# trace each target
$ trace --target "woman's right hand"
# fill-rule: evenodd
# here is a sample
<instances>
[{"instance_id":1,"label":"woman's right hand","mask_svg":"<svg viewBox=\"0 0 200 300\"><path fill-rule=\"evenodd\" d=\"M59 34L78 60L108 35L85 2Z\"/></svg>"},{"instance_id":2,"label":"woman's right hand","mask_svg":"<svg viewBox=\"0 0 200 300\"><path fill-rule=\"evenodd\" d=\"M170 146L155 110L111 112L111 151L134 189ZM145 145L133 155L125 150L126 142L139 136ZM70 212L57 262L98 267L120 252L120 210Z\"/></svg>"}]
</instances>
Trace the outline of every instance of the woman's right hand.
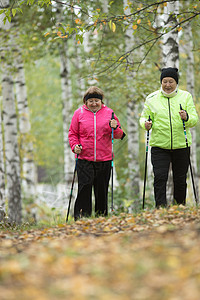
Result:
<instances>
[{"instance_id":1,"label":"woman's right hand","mask_svg":"<svg viewBox=\"0 0 200 300\"><path fill-rule=\"evenodd\" d=\"M82 150L82 146L80 145L76 145L74 148L74 153L79 154L80 154Z\"/></svg>"},{"instance_id":2,"label":"woman's right hand","mask_svg":"<svg viewBox=\"0 0 200 300\"><path fill-rule=\"evenodd\" d=\"M148 130L150 130L152 126L152 121L147 121L149 120L145 121L145 128Z\"/></svg>"}]
</instances>

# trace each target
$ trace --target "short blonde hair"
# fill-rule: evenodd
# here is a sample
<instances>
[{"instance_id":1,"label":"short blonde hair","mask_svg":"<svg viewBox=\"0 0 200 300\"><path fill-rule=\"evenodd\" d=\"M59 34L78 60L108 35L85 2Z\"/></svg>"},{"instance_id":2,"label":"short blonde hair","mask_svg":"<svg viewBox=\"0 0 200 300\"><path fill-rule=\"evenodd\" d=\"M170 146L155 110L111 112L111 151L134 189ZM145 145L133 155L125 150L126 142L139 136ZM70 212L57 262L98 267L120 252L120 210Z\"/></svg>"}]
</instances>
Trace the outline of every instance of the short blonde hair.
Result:
<instances>
[{"instance_id":1,"label":"short blonde hair","mask_svg":"<svg viewBox=\"0 0 200 300\"><path fill-rule=\"evenodd\" d=\"M103 104L103 101L102 101L104 97L104 92L99 88L95 86L91 86L91 88L90 86L84 94L83 98L83 102L86 103L87 99L86 101L86 96L93 94L96 94L102 96L102 100L101 100Z\"/></svg>"}]
</instances>

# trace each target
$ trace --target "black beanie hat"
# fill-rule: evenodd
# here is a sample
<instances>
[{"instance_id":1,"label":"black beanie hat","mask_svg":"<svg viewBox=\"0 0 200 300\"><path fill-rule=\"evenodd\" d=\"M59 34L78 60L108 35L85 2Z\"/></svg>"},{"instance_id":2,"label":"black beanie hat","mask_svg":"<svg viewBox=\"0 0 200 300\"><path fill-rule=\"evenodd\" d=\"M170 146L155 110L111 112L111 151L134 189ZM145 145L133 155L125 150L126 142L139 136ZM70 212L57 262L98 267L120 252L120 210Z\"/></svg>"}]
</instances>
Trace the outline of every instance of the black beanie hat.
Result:
<instances>
[{"instance_id":1,"label":"black beanie hat","mask_svg":"<svg viewBox=\"0 0 200 300\"><path fill-rule=\"evenodd\" d=\"M178 70L179 69L170 67L168 68L163 68L161 71L160 81L162 82L162 79L166 77L172 77L177 83L178 85L179 73L178 75Z\"/></svg>"}]
</instances>

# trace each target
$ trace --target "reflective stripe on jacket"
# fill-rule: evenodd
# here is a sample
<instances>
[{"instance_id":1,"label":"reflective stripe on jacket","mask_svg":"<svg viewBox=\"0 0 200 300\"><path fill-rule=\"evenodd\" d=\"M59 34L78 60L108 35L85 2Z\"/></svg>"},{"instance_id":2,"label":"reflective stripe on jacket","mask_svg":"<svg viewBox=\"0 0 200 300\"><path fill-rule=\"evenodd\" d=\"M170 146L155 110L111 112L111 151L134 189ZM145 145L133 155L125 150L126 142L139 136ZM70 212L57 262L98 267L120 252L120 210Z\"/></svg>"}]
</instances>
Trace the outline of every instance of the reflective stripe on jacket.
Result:
<instances>
[{"instance_id":1,"label":"reflective stripe on jacket","mask_svg":"<svg viewBox=\"0 0 200 300\"><path fill-rule=\"evenodd\" d=\"M112 143L111 136L112 130L109 124L112 114L113 110L102 104L101 109L94 113L88 109L86 105L81 106L80 108L76 110L74 114L70 125L68 137L72 152L77 144L82 144L82 150L79 155L79 159L87 160L92 161L105 161L112 160ZM114 131L114 139L120 139L123 135L123 131L120 126L119 121L115 114L115 120L117 121L118 127Z\"/></svg>"},{"instance_id":2,"label":"reflective stripe on jacket","mask_svg":"<svg viewBox=\"0 0 200 300\"><path fill-rule=\"evenodd\" d=\"M185 121L188 142L188 146L190 146L192 142L192 139L189 127L194 127L197 123L198 117L193 101L192 96L189 92L178 89L177 93L174 97L168 98L163 96L161 90L156 91L148 96L146 99L140 120L140 124L145 130L145 122L150 116L152 121L152 130L150 140L150 146L159 147L165 149L172 149L185 148L186 144L185 137L183 129L183 123L181 118L179 114L181 103L183 110L187 111L189 117L188 121Z\"/></svg>"}]
</instances>

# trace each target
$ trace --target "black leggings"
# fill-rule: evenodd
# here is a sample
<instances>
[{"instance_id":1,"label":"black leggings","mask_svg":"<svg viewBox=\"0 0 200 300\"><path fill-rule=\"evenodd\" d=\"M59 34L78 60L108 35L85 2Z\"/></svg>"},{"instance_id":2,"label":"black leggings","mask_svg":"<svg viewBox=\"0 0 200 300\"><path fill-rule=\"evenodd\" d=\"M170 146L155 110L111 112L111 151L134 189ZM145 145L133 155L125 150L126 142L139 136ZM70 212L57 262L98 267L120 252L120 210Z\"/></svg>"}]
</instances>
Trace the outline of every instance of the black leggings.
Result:
<instances>
[{"instance_id":1,"label":"black leggings","mask_svg":"<svg viewBox=\"0 0 200 300\"><path fill-rule=\"evenodd\" d=\"M108 213L107 203L108 201L108 190L109 182L111 171L111 161L98 162L94 162L85 160L78 160L77 164L78 186L78 192L74 208L74 219L76 220L82 217L87 217L91 216L92 212L92 186L94 186L95 204L95 215L102 215L106 216Z\"/></svg>"},{"instance_id":2,"label":"black leggings","mask_svg":"<svg viewBox=\"0 0 200 300\"><path fill-rule=\"evenodd\" d=\"M186 197L187 184L186 182L189 163L190 148L177 149L173 150L168 150L156 147L151 147L151 159L153 167L154 177L154 190L156 205L156 207L163 206L167 206L166 193L166 187L168 176L170 162L172 163L172 167L174 188L174 199L177 204L181 204L185 205Z\"/></svg>"}]
</instances>

